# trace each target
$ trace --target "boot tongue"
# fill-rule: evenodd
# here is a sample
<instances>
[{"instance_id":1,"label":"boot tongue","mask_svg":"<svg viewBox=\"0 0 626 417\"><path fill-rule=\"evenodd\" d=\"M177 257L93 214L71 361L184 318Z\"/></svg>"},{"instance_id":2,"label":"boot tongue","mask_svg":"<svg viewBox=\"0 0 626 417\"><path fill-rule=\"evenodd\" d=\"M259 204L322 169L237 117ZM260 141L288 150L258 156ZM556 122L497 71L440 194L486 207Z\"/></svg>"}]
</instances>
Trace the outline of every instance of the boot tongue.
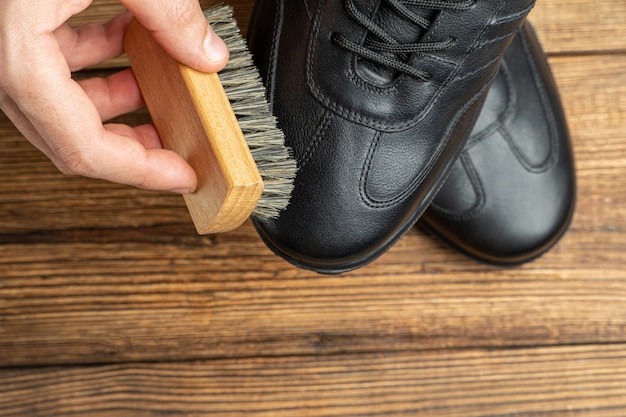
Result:
<instances>
[{"instance_id":1,"label":"boot tongue","mask_svg":"<svg viewBox=\"0 0 626 417\"><path fill-rule=\"evenodd\" d=\"M383 2L381 2L373 18L374 23L385 30L398 44L405 44L418 42L427 30L401 16L395 9ZM361 58L357 65L357 71L362 78L372 84L383 87L391 83L400 74L396 71L376 63ZM427 20L432 21L438 11L432 10L427 10L414 6L406 6L406 8L414 14ZM371 32L366 35L364 46L367 47L368 41L383 42L388 42L385 39L381 39L375 34ZM392 59L406 62L409 57L403 54L380 53Z\"/></svg>"}]
</instances>

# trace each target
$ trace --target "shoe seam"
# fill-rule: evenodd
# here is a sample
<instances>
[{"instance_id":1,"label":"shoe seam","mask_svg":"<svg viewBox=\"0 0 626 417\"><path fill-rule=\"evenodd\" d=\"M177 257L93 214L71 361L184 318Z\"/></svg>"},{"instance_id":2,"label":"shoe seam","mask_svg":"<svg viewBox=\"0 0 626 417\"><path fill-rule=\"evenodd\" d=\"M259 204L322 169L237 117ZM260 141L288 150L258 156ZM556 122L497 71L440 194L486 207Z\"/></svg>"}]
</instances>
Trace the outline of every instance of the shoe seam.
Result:
<instances>
[{"instance_id":1,"label":"shoe seam","mask_svg":"<svg viewBox=\"0 0 626 417\"><path fill-rule=\"evenodd\" d=\"M282 7L283 1L277 1L274 12L274 23L273 28L272 41L268 63L268 67L267 69L268 73L266 89L266 94L268 97L268 101L270 104L270 109L273 113L273 108L275 89L275 81L277 77L277 56L280 43L283 19Z\"/></svg>"},{"instance_id":2,"label":"shoe seam","mask_svg":"<svg viewBox=\"0 0 626 417\"><path fill-rule=\"evenodd\" d=\"M494 19L493 24L494 25L496 25L512 21L523 17L529 13L533 8L536 2L537 1L533 1L523 10L518 12L511 15L505 16L498 18Z\"/></svg>"},{"instance_id":3,"label":"shoe seam","mask_svg":"<svg viewBox=\"0 0 626 417\"><path fill-rule=\"evenodd\" d=\"M531 50L527 38L525 34L521 39L523 48L525 53L528 57L529 64L535 85L539 94L540 100L543 109L546 115L546 121L548 125L549 135L550 156L546 159L545 163L541 170L543 173L553 167L558 159L560 150L558 139L558 129L556 125L556 118L553 107L547 92L544 78L539 74L538 65L534 55Z\"/></svg>"},{"instance_id":4,"label":"shoe seam","mask_svg":"<svg viewBox=\"0 0 626 417\"><path fill-rule=\"evenodd\" d=\"M511 133L506 127L502 127L501 133L511 149L513 154L520 164L526 171L537 174L545 172L551 169L556 163L559 153L559 149L557 137L558 135L554 113L549 100L542 78L538 73L536 60L534 58L534 54L530 51L527 38L521 31L520 33L520 39L524 53L527 59L534 85L536 89L544 113L549 135L549 146L548 155L543 161L536 165L531 163L516 143Z\"/></svg>"},{"instance_id":5,"label":"shoe seam","mask_svg":"<svg viewBox=\"0 0 626 417\"><path fill-rule=\"evenodd\" d=\"M370 146L370 152L368 152L368 160L364 166L360 179L360 186L359 186L361 198L364 204L371 208L384 208L391 207L404 200L413 193L423 181L426 176L425 173L430 172L435 162L445 146L448 142L452 129L461 118L482 94L484 94L487 86L491 86L497 72L479 90L468 100L464 104L460 111L456 113L452 123L448 125L445 135L444 135L434 156L430 158L426 167L414 178L409 187L391 199L383 200L375 200L368 195L366 184L371 168L373 157L372 149L378 146L377 143ZM309 48L307 60L307 66L311 65L309 57L312 52L312 47L316 42L316 36L313 36L319 29L315 29L311 32L312 40L309 44ZM485 25L475 40L473 46L477 44L484 36L487 30L490 25ZM499 5L492 14L492 20L504 6L504 1L500 1ZM319 7L314 26L319 28L319 15L324 7ZM464 63L473 48L469 47L461 61ZM311 89L316 88L311 83L308 70L307 68L307 81ZM462 66L460 64L449 78L454 78ZM427 107L432 107L438 99L436 97ZM380 141L380 132L377 132L376 142ZM322 0L321 6L325 6L327 0ZM321 99L312 91L319 101ZM445 84L447 85L450 81L448 80Z\"/></svg>"},{"instance_id":6,"label":"shoe seam","mask_svg":"<svg viewBox=\"0 0 626 417\"><path fill-rule=\"evenodd\" d=\"M537 70L534 55L529 49L528 42L525 34L520 29L520 40L530 67L534 85L538 91L543 109L546 113L547 124L549 124L550 138L550 149L549 156L540 165L534 166L528 161L515 143L505 123L501 123L494 131L489 126L483 130L477 139L474 137L470 138L462 156L462 163L465 171L479 199L483 200L483 204L476 204L470 209L464 211L460 214L456 214L433 202L431 207L443 217L452 221L468 221L480 211L486 199L480 178L471 159L467 153L468 148L487 139L496 131L500 133L509 146L513 155L524 169L533 173L541 173L550 169L558 158L559 145L556 139L557 131L553 109L549 105L549 101L545 87ZM512 116L517 105L516 98L508 113L501 120L506 120ZM501 69L505 78L510 76L504 59ZM484 130L489 132L483 135Z\"/></svg>"},{"instance_id":7,"label":"shoe seam","mask_svg":"<svg viewBox=\"0 0 626 417\"><path fill-rule=\"evenodd\" d=\"M331 123L332 117L328 110L327 110L322 117L322 119L317 128L315 132L304 151L301 158L298 158L299 162L299 169L303 169L308 163L317 149L322 140L324 134L329 128Z\"/></svg>"},{"instance_id":8,"label":"shoe seam","mask_svg":"<svg viewBox=\"0 0 626 417\"><path fill-rule=\"evenodd\" d=\"M473 43L464 54L462 58L448 77L441 85L434 97L417 116L408 121L392 124L384 123L358 113L334 102L324 94L311 77L312 71L312 64L315 46L317 45L317 37L321 24L321 15L327 4L327 0L321 0L316 13L309 40L307 49L306 68L306 78L307 84L312 95L327 108L348 120L380 130L392 131L400 131L415 125L425 118L451 84L459 79L457 76L469 56L484 37L488 28L492 26L491 24L485 25L477 36ZM493 21L504 5L504 1L500 1L498 6L493 12L490 20ZM434 25L433 30L439 25L441 19L437 19ZM501 55L489 63L492 64L496 61L501 58ZM483 69L489 64L480 68Z\"/></svg>"},{"instance_id":9,"label":"shoe seam","mask_svg":"<svg viewBox=\"0 0 626 417\"><path fill-rule=\"evenodd\" d=\"M516 29L515 31L493 38L487 40L483 40L479 45L477 49L485 47L506 39L514 37L518 32Z\"/></svg>"},{"instance_id":10,"label":"shoe seam","mask_svg":"<svg viewBox=\"0 0 626 417\"><path fill-rule=\"evenodd\" d=\"M447 129L433 157L429 159L428 163L420 173L414 177L409 186L392 198L384 200L377 200L369 196L367 189L367 179L371 170L375 150L379 142L383 132L377 132L376 136L372 142L369 149L367 159L363 167L359 186L361 198L364 204L371 208L377 209L391 207L403 201L411 195L419 186L423 181L434 165L446 144L447 144L452 131L458 121L466 114L469 109L479 98L492 83L496 75L493 75L478 92L473 95L455 115Z\"/></svg>"},{"instance_id":11,"label":"shoe seam","mask_svg":"<svg viewBox=\"0 0 626 417\"><path fill-rule=\"evenodd\" d=\"M465 150L469 149L485 140L487 140L503 126L505 125L510 118L514 115L518 105L517 96L517 90L512 80L512 76L505 58L499 69L499 71L503 78L508 92L508 98L505 110L499 114L496 120L480 131L472 135L465 146Z\"/></svg>"},{"instance_id":12,"label":"shoe seam","mask_svg":"<svg viewBox=\"0 0 626 417\"><path fill-rule=\"evenodd\" d=\"M440 216L450 221L463 222L473 219L482 209L486 203L486 194L474 163L466 150L460 157L460 161L472 187L476 196L476 200L470 208L460 213L456 213L451 210L446 209L439 205L433 202L430 206L437 211Z\"/></svg>"},{"instance_id":13,"label":"shoe seam","mask_svg":"<svg viewBox=\"0 0 626 417\"><path fill-rule=\"evenodd\" d=\"M307 15L310 21L311 20L313 19L313 16L312 16L308 0L303 0L303 1ZM294 0L290 0L292 1Z\"/></svg>"},{"instance_id":14,"label":"shoe seam","mask_svg":"<svg viewBox=\"0 0 626 417\"><path fill-rule=\"evenodd\" d=\"M474 70L469 72L465 72L454 79L454 81L457 81L465 79L473 76L478 73L482 71L486 68L494 64L503 57L501 55L492 59L478 68Z\"/></svg>"}]
</instances>

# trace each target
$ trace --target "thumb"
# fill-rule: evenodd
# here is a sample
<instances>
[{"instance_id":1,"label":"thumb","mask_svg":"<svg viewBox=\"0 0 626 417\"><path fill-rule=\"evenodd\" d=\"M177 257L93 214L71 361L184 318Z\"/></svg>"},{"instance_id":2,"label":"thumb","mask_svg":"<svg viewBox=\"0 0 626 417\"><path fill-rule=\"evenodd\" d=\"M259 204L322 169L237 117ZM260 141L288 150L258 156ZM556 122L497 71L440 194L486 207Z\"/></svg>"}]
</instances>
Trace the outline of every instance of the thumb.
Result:
<instances>
[{"instance_id":1,"label":"thumb","mask_svg":"<svg viewBox=\"0 0 626 417\"><path fill-rule=\"evenodd\" d=\"M229 56L228 49L220 37L213 31L203 14L199 2L195 0L120 0L133 14L146 29L150 31L155 39L174 59L197 70L205 72L216 72L220 70L227 64Z\"/></svg>"}]
</instances>

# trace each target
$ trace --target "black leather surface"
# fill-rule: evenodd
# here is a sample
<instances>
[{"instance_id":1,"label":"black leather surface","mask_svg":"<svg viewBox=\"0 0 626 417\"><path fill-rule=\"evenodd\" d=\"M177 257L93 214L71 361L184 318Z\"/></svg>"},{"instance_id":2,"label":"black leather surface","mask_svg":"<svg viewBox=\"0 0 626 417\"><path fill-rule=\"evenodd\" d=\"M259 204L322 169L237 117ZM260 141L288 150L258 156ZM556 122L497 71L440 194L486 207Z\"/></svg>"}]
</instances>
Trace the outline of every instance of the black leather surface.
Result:
<instances>
[{"instance_id":1,"label":"black leather surface","mask_svg":"<svg viewBox=\"0 0 626 417\"><path fill-rule=\"evenodd\" d=\"M514 264L528 261L545 252L562 236L569 224L575 205L575 181L573 157L566 123L558 93L545 56L530 24L526 23L505 54L500 71L491 89L474 130L459 161L455 165L450 176L430 207L422 217L421 224L448 244L475 258L494 264Z\"/></svg>"},{"instance_id":2,"label":"black leather surface","mask_svg":"<svg viewBox=\"0 0 626 417\"><path fill-rule=\"evenodd\" d=\"M412 16L430 22L426 29L408 20L387 0L364 0L352 3L348 0L257 0L248 31L250 48L265 81L270 102L300 166L290 206L278 220L255 224L261 237L272 250L297 266L327 273L338 273L362 266L388 250L416 221L429 204L461 152L475 122L487 91L497 72L502 56L535 0L515 0L450 1L441 3L468 6L467 10L431 10L412 1L399 1ZM419 76L394 69L338 45L338 38L367 49L383 41L396 45L435 44L447 43L447 49L420 53L385 52L378 54L411 67ZM362 19L371 20L376 27L367 28Z\"/></svg>"}]
</instances>

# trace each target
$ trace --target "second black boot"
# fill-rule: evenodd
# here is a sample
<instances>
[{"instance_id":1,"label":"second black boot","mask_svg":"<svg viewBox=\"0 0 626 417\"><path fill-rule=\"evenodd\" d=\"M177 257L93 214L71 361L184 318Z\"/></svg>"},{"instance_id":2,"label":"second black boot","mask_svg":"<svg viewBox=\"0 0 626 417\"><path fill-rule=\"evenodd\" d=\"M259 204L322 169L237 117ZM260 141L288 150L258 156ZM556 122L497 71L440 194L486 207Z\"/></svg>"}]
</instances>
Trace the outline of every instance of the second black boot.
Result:
<instances>
[{"instance_id":1,"label":"second black boot","mask_svg":"<svg viewBox=\"0 0 626 417\"><path fill-rule=\"evenodd\" d=\"M567 230L575 208L576 185L573 153L566 121L558 90L545 54L530 23L526 23L507 50L498 75L490 90L477 123L464 151L435 199L420 221L421 226L450 246L473 258L492 264L509 265L530 261L550 249Z\"/></svg>"}]
</instances>

